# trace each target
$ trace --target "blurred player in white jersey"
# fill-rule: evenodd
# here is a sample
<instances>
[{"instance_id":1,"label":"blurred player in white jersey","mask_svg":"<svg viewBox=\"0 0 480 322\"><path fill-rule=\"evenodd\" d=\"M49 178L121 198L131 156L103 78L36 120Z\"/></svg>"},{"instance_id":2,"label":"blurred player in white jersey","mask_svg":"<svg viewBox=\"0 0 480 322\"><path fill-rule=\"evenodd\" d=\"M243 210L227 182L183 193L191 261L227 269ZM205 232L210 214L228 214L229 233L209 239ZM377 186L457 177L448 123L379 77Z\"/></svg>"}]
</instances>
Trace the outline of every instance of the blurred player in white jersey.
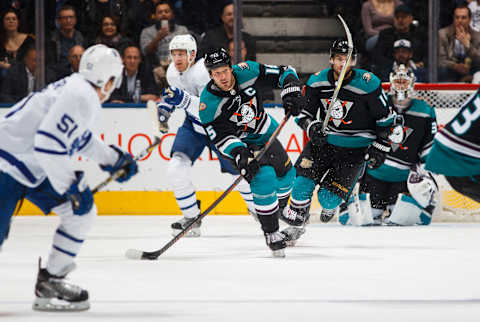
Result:
<instances>
[{"instance_id":1,"label":"blurred player in white jersey","mask_svg":"<svg viewBox=\"0 0 480 322\"><path fill-rule=\"evenodd\" d=\"M52 248L45 268L41 267L40 260L35 292L34 309L45 311L74 311L89 309L88 292L80 287L64 282L65 276L75 268L75 258L92 225L97 214L92 193L85 180L84 173L74 171L72 160L81 155L98 163L104 171L113 173L122 168L125 172L117 181L124 182L137 173L137 164L129 154L114 146L109 147L99 140L91 131L98 120L102 103L108 99L112 91L120 85L123 66L120 56L117 51L103 45L95 45L85 51L80 62L79 72L51 84L40 92L32 93L13 106L10 111L0 122L0 192L1 196L0 209L0 247L6 237L11 217L20 201L24 198L36 205L46 214L53 212L60 216L60 223L54 234Z\"/></svg>"},{"instance_id":2,"label":"blurred player in white jersey","mask_svg":"<svg viewBox=\"0 0 480 322\"><path fill-rule=\"evenodd\" d=\"M209 140L199 118L199 97L201 92L210 79L208 72L204 65L203 58L195 63L197 48L195 40L190 34L175 36L171 41L169 47L172 61L168 68L166 76L170 88L164 91L162 100L158 105L161 122L166 131L168 118L175 108L184 109L187 115L183 124L178 130L171 151L171 158L168 171L169 179L174 191L177 202L184 217L171 225L174 235L178 234L187 225L199 215L200 211L190 173L193 164L199 157L206 146L217 155L222 171L234 175L238 174L229 161L223 157ZM238 190L246 202L250 213L255 214L253 199L249 184L243 179L238 186ZM197 237L201 235L199 223L185 236Z\"/></svg>"}]
</instances>

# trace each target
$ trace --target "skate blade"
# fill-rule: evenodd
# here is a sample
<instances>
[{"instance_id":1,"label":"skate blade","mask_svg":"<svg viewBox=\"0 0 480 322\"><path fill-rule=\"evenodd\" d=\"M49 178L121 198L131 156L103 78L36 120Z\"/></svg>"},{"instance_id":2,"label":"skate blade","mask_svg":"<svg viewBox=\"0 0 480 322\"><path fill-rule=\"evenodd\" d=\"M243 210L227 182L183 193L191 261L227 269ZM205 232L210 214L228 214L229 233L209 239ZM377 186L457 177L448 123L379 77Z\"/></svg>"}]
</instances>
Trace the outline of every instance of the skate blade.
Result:
<instances>
[{"instance_id":1,"label":"skate blade","mask_svg":"<svg viewBox=\"0 0 480 322\"><path fill-rule=\"evenodd\" d=\"M34 302L32 306L33 310L39 311L52 312L56 312L60 311L67 312L84 311L89 309L90 305L88 300L79 302L70 302L53 298L41 298L37 297Z\"/></svg>"},{"instance_id":2,"label":"skate blade","mask_svg":"<svg viewBox=\"0 0 480 322\"><path fill-rule=\"evenodd\" d=\"M285 241L285 242L288 248L289 247L294 247L296 244L297 240L292 240L288 241Z\"/></svg>"},{"instance_id":3,"label":"skate blade","mask_svg":"<svg viewBox=\"0 0 480 322\"><path fill-rule=\"evenodd\" d=\"M284 258L285 256L285 254L284 249L279 249L277 250L272 250L272 253L273 257L280 258Z\"/></svg>"},{"instance_id":4,"label":"skate blade","mask_svg":"<svg viewBox=\"0 0 480 322\"><path fill-rule=\"evenodd\" d=\"M184 235L184 237L195 237L193 238L199 237L201 236L201 232L199 228L193 228ZM179 234L182 230L174 229L173 228L172 235L173 236L175 236Z\"/></svg>"}]
</instances>

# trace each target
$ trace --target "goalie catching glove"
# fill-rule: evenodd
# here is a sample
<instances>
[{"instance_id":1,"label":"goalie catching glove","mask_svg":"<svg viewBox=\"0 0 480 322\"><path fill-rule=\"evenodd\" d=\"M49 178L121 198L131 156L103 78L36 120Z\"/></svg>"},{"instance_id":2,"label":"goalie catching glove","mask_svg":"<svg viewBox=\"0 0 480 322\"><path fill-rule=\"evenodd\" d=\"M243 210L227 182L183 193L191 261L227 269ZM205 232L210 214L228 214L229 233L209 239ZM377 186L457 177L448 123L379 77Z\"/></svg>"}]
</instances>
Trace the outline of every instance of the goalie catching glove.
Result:
<instances>
[{"instance_id":1,"label":"goalie catching glove","mask_svg":"<svg viewBox=\"0 0 480 322\"><path fill-rule=\"evenodd\" d=\"M369 147L366 154L365 159L367 161L368 167L372 169L376 169L381 166L384 162L388 153L390 152L391 148L389 143L383 140L378 140L378 139L372 143Z\"/></svg>"},{"instance_id":2,"label":"goalie catching glove","mask_svg":"<svg viewBox=\"0 0 480 322\"><path fill-rule=\"evenodd\" d=\"M281 93L282 102L285 110L288 114L289 111L293 116L299 115L306 103L305 98L302 94L302 90L301 85L299 81L296 77L290 75L285 79L283 89Z\"/></svg>"},{"instance_id":3,"label":"goalie catching glove","mask_svg":"<svg viewBox=\"0 0 480 322\"><path fill-rule=\"evenodd\" d=\"M230 154L231 154L234 160L236 166L240 173L245 179L249 184L253 179L260 169L258 162L254 160L254 156L252 152L247 148L243 146L240 146L233 149Z\"/></svg>"},{"instance_id":4,"label":"goalie catching glove","mask_svg":"<svg viewBox=\"0 0 480 322\"><path fill-rule=\"evenodd\" d=\"M130 179L134 175L138 172L138 168L137 163L132 157L129 153L123 151L114 145L109 146L118 153L119 157L117 161L112 165L100 165L101 169L108 172L112 175L118 171L122 170L124 172L115 180L121 183L126 181Z\"/></svg>"}]
</instances>

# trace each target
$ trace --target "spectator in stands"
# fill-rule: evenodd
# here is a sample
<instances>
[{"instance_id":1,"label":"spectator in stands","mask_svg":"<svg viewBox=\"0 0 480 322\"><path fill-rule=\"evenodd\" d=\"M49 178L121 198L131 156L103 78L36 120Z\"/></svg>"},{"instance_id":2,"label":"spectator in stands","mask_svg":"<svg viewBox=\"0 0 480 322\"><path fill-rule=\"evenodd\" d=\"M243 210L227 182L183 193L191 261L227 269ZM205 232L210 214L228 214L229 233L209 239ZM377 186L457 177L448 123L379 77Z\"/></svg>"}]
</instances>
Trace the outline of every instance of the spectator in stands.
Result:
<instances>
[{"instance_id":1,"label":"spectator in stands","mask_svg":"<svg viewBox=\"0 0 480 322\"><path fill-rule=\"evenodd\" d=\"M121 87L114 91L111 96L111 102L118 103L134 102L138 103L138 100L144 102L151 100L157 100L158 98L159 91L155 84L153 75L151 69L145 64L141 64L142 60L140 51L138 47L134 45L130 45L124 49L122 56L124 67L124 72ZM140 95L137 100L136 95Z\"/></svg>"},{"instance_id":2,"label":"spectator in stands","mask_svg":"<svg viewBox=\"0 0 480 322\"><path fill-rule=\"evenodd\" d=\"M28 48L34 45L34 37L25 33L19 32L19 21L17 13L14 9L7 9L2 15L0 19L0 79L4 78L8 69L10 68L11 64L16 61L17 54L22 55L22 51L24 51Z\"/></svg>"},{"instance_id":3,"label":"spectator in stands","mask_svg":"<svg viewBox=\"0 0 480 322\"><path fill-rule=\"evenodd\" d=\"M402 39L406 39L410 41L412 49L414 49L414 55L412 59L418 67L424 67L424 61L427 55L427 47L428 41L426 32L419 27L413 25L413 16L411 10L405 5L401 5L395 8L394 17L394 26L383 30L379 34L378 41L372 53L376 65L385 66L391 66L393 59L393 50L395 41Z\"/></svg>"},{"instance_id":4,"label":"spectator in stands","mask_svg":"<svg viewBox=\"0 0 480 322\"><path fill-rule=\"evenodd\" d=\"M128 38L124 37L121 32L119 22L119 18L115 16L105 16L102 20L98 33L95 39L92 44L103 44L121 51L127 44L131 42Z\"/></svg>"},{"instance_id":5,"label":"spectator in stands","mask_svg":"<svg viewBox=\"0 0 480 322\"><path fill-rule=\"evenodd\" d=\"M414 55L414 49L411 42L406 39L398 39L393 45L393 62L386 68L381 68L374 70L375 75L379 77L382 82L389 82L389 76L392 71L402 64L411 69L416 77L416 82L422 83L423 82L427 82L427 72L425 68L417 65L412 59Z\"/></svg>"},{"instance_id":6,"label":"spectator in stands","mask_svg":"<svg viewBox=\"0 0 480 322\"><path fill-rule=\"evenodd\" d=\"M393 24L394 9L403 2L399 0L368 0L362 5L361 14L363 27L367 38L365 45L367 51L371 51L375 46L378 40L379 32L392 26Z\"/></svg>"},{"instance_id":7,"label":"spectator in stands","mask_svg":"<svg viewBox=\"0 0 480 322\"><path fill-rule=\"evenodd\" d=\"M16 102L30 93L35 89L35 81L36 59L36 51L34 47L29 47L24 53L23 57L18 58L22 60L13 64L8 71L6 77L9 80L2 83L2 89L0 95L0 102Z\"/></svg>"},{"instance_id":8,"label":"spectator in stands","mask_svg":"<svg viewBox=\"0 0 480 322\"><path fill-rule=\"evenodd\" d=\"M64 68L53 71L55 72L55 79L53 80L58 80L67 76L77 71L78 73L80 60L85 50L83 46L79 45L75 45L70 49L69 54L68 61L69 59L69 65Z\"/></svg>"},{"instance_id":9,"label":"spectator in stands","mask_svg":"<svg viewBox=\"0 0 480 322\"><path fill-rule=\"evenodd\" d=\"M85 5L84 6L85 10L84 15L85 19L82 23L83 25L84 35L89 39L93 38L97 32L97 27L102 25L103 19L106 16L113 16L118 18L116 22L117 26L125 26L127 22L127 15L128 9L127 5L126 0L84 0Z\"/></svg>"},{"instance_id":10,"label":"spectator in stands","mask_svg":"<svg viewBox=\"0 0 480 322\"><path fill-rule=\"evenodd\" d=\"M480 0L474 0L470 2L468 6L471 12L471 19L470 26L473 30L478 31L480 31Z\"/></svg>"},{"instance_id":11,"label":"spectator in stands","mask_svg":"<svg viewBox=\"0 0 480 322\"><path fill-rule=\"evenodd\" d=\"M475 31L470 27L471 15L469 8L464 4L456 7L453 16L453 24L439 30L439 81L457 81L470 82L474 73L480 68L480 33Z\"/></svg>"},{"instance_id":12,"label":"spectator in stands","mask_svg":"<svg viewBox=\"0 0 480 322\"><path fill-rule=\"evenodd\" d=\"M206 53L218 47L228 48L228 43L233 39L234 17L234 6L232 1L226 1L221 14L222 25L209 31L207 31L204 38L200 44L199 54L202 56ZM254 40L248 33L242 32L242 38L245 42L247 51L246 60L256 61L256 45Z\"/></svg>"},{"instance_id":13,"label":"spectator in stands","mask_svg":"<svg viewBox=\"0 0 480 322\"><path fill-rule=\"evenodd\" d=\"M155 24L142 30L140 37L140 47L142 52L146 57L148 63L155 67L154 72L155 80L162 88L167 86L165 75L167 69L170 61L169 43L174 36L189 33L188 29L184 26L175 24L175 17L173 11L173 7L170 1L162 0L156 3L155 12Z\"/></svg>"},{"instance_id":14,"label":"spectator in stands","mask_svg":"<svg viewBox=\"0 0 480 322\"><path fill-rule=\"evenodd\" d=\"M228 51L231 58L233 62L235 62L238 60L235 60L235 50L234 41L233 39L229 41L228 46ZM245 61L246 59L247 50L246 47L245 42L242 38L241 47L241 57L238 61L241 62Z\"/></svg>"},{"instance_id":15,"label":"spectator in stands","mask_svg":"<svg viewBox=\"0 0 480 322\"><path fill-rule=\"evenodd\" d=\"M68 55L71 48L76 45L80 45L84 46L85 41L83 36L75 27L77 23L76 12L74 7L69 5L64 5L59 9L57 17L57 23L60 28L53 32L50 43L48 45L48 53L47 57L48 63L53 63L59 66L68 66Z\"/></svg>"}]
</instances>

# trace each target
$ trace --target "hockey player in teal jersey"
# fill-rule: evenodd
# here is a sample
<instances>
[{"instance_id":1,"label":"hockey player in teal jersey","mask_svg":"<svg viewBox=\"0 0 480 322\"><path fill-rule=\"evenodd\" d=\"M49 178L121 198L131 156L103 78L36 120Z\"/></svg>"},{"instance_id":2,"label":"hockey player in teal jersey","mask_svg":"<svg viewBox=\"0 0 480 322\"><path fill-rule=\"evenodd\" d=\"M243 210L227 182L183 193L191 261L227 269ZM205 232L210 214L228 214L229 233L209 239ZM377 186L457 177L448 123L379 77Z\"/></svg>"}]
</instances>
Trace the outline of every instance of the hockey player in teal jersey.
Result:
<instances>
[{"instance_id":1,"label":"hockey player in teal jersey","mask_svg":"<svg viewBox=\"0 0 480 322\"><path fill-rule=\"evenodd\" d=\"M316 185L320 185L318 192L318 199L323 209L321 219L324 223L332 218L335 210L349 194L364 167L365 159L368 152L368 165L374 169L381 165L390 149L388 136L394 116L381 87L380 80L374 75L364 70L351 68L355 63L355 50L352 56L353 60L347 68L346 75L333 108L325 134L322 130L322 125L339 76L347 58L348 44L346 40L339 39L334 42L330 50L330 62L332 67L312 75L308 81L305 93L307 103L297 120L298 125L305 130L310 140L305 147L295 165L297 173L289 207L282 212L282 218L291 225L302 226L307 219L313 192Z\"/></svg>"},{"instance_id":2,"label":"hockey player in teal jersey","mask_svg":"<svg viewBox=\"0 0 480 322\"><path fill-rule=\"evenodd\" d=\"M274 142L263 158L259 161L254 160L254 156L267 142L279 124L264 110L260 94L257 87L258 82L282 88L282 98L285 109L293 115L298 115L304 104L304 98L301 93L300 83L294 69L290 67L266 65L251 61L244 62L232 67L229 56L225 49L221 48L205 54L205 64L212 79L203 90L200 99L200 118L211 140L222 154L231 159L235 166L250 184L256 211L268 245L274 256L284 257L284 252L286 235L279 231L278 219L280 210L287 204L295 176L295 170L284 148L278 140Z\"/></svg>"},{"instance_id":3,"label":"hockey player in teal jersey","mask_svg":"<svg viewBox=\"0 0 480 322\"><path fill-rule=\"evenodd\" d=\"M434 142L430 153L427 158L426 165L426 169L435 173L444 175L447 180L454 189L464 195L480 203L480 90L478 90L463 106L454 118L443 128L435 135Z\"/></svg>"},{"instance_id":4,"label":"hockey player in teal jersey","mask_svg":"<svg viewBox=\"0 0 480 322\"><path fill-rule=\"evenodd\" d=\"M426 225L430 224L435 204L434 195L437 189L431 176L426 172L422 170L424 163L433 143L433 138L437 131L435 110L424 101L414 98L414 91L415 77L411 69L401 65L390 74L390 92L388 96L389 103L397 114L389 138L392 143L392 149L383 164L376 169L368 169L361 182L359 198L352 198L351 202L358 202L358 206L350 206L342 205L338 220L343 224L366 225L382 225L382 213L388 209L390 214L385 223L404 226L411 225Z\"/></svg>"}]
</instances>

